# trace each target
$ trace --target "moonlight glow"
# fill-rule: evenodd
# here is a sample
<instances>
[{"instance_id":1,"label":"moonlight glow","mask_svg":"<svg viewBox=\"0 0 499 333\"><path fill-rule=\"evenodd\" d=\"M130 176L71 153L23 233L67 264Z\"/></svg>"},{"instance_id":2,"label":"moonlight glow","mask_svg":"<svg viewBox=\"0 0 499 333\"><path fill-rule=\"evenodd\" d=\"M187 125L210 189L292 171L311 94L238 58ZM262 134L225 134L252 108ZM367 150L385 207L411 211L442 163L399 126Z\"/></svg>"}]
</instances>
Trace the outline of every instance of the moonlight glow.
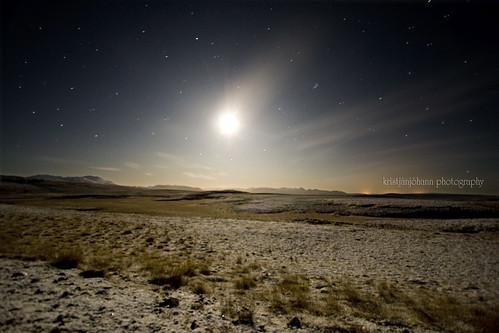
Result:
<instances>
[{"instance_id":1,"label":"moonlight glow","mask_svg":"<svg viewBox=\"0 0 499 333\"><path fill-rule=\"evenodd\" d=\"M239 128L239 124L238 120L234 114L230 113L226 113L221 116L219 120L219 127L223 135L230 136L234 135L238 130Z\"/></svg>"},{"instance_id":2,"label":"moonlight glow","mask_svg":"<svg viewBox=\"0 0 499 333\"><path fill-rule=\"evenodd\" d=\"M2 110L0 114L0 175L28 176L47 173L62 176L94 175L121 185L147 186L176 184L206 189L303 187L359 193L426 192L499 195L498 115L499 95L494 87L499 83L499 26L490 1L363 1L361 7L356 1L106 1L2 1L2 49ZM399 186L382 181L401 178L426 181L447 180L484 180L483 187L435 186Z\"/></svg>"}]
</instances>

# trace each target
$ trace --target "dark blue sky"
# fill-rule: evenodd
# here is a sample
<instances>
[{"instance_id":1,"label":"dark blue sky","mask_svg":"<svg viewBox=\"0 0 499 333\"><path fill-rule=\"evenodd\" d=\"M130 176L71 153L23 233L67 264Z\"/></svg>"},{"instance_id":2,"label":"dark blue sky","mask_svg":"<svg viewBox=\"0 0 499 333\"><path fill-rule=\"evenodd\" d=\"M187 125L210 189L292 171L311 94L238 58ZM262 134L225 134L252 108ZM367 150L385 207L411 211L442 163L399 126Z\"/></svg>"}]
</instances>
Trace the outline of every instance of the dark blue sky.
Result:
<instances>
[{"instance_id":1,"label":"dark blue sky","mask_svg":"<svg viewBox=\"0 0 499 333\"><path fill-rule=\"evenodd\" d=\"M284 2L50 1L3 1L2 6L2 61L1 174L27 175L46 173L62 175L97 175L123 185L181 184L207 188L272 186L334 189L355 192L442 192L498 194L499 165L498 122L499 92L498 6L491 3L383 2ZM456 182L444 187L387 185L382 179L420 179L424 180L484 180L482 187L458 187ZM230 136L219 128L219 118L226 113L234 115L239 127Z\"/></svg>"}]
</instances>

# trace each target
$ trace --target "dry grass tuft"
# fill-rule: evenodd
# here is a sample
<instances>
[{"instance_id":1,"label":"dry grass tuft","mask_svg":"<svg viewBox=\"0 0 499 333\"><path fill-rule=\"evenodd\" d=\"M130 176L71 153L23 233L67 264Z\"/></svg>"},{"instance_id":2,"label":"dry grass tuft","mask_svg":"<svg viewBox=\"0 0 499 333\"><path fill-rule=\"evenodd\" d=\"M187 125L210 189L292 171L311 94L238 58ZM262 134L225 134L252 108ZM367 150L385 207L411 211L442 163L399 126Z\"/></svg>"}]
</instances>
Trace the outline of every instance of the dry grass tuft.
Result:
<instances>
[{"instance_id":1,"label":"dry grass tuft","mask_svg":"<svg viewBox=\"0 0 499 333\"><path fill-rule=\"evenodd\" d=\"M309 282L307 278L303 276L285 273L282 277L282 280L271 289L269 298L271 303L271 308L278 313L284 314L299 311L315 311L315 307L310 298L310 291Z\"/></svg>"},{"instance_id":2,"label":"dry grass tuft","mask_svg":"<svg viewBox=\"0 0 499 333\"><path fill-rule=\"evenodd\" d=\"M238 325L243 325L254 326L254 304L247 304L251 299L245 299L243 303L238 301L229 295L231 294L223 293L228 296L226 296L223 301L221 311L223 317L231 320L233 324Z\"/></svg>"},{"instance_id":3,"label":"dry grass tuft","mask_svg":"<svg viewBox=\"0 0 499 333\"><path fill-rule=\"evenodd\" d=\"M235 284L234 284L236 289L243 290L248 290L252 288L256 287L257 283L256 282L256 278L250 275L244 275L236 279Z\"/></svg>"},{"instance_id":4,"label":"dry grass tuft","mask_svg":"<svg viewBox=\"0 0 499 333\"><path fill-rule=\"evenodd\" d=\"M53 258L51 264L55 267L62 269L68 269L77 268L83 261L83 255L81 250L77 248L72 248L74 249L69 249L64 251L53 254Z\"/></svg>"},{"instance_id":5,"label":"dry grass tuft","mask_svg":"<svg viewBox=\"0 0 499 333\"><path fill-rule=\"evenodd\" d=\"M161 286L167 286L173 289L177 289L188 284L190 278L200 274L200 271L206 271L206 267L205 264L199 265L196 261L188 259L189 260L178 260L181 258L150 258L145 260L143 267L148 271L149 271L151 276L150 283Z\"/></svg>"},{"instance_id":6,"label":"dry grass tuft","mask_svg":"<svg viewBox=\"0 0 499 333\"><path fill-rule=\"evenodd\" d=\"M233 322L235 324L253 326L254 324L254 310L249 308L245 306L244 306L238 311L237 316L237 320Z\"/></svg>"},{"instance_id":7,"label":"dry grass tuft","mask_svg":"<svg viewBox=\"0 0 499 333\"><path fill-rule=\"evenodd\" d=\"M198 279L194 281L192 281L189 285L192 291L193 292L198 295L207 295L211 293L211 289L209 286L207 281L203 281L203 280Z\"/></svg>"}]
</instances>

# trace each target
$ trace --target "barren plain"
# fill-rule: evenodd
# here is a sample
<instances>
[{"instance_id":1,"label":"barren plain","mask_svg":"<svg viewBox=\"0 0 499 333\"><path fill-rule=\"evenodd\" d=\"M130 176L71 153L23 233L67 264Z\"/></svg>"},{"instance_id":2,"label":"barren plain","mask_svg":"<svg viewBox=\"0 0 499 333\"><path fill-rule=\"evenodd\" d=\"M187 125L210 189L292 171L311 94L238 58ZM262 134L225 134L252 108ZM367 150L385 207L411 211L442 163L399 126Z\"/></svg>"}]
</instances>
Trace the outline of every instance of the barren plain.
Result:
<instances>
[{"instance_id":1,"label":"barren plain","mask_svg":"<svg viewBox=\"0 0 499 333\"><path fill-rule=\"evenodd\" d=\"M247 193L235 191L150 191L132 193L70 194L66 193L30 195L19 193L2 196L0 208L0 263L0 330L7 332L98 332L121 331L162 332L422 332L493 332L499 330L499 201L496 197L414 196L309 196Z\"/></svg>"}]
</instances>

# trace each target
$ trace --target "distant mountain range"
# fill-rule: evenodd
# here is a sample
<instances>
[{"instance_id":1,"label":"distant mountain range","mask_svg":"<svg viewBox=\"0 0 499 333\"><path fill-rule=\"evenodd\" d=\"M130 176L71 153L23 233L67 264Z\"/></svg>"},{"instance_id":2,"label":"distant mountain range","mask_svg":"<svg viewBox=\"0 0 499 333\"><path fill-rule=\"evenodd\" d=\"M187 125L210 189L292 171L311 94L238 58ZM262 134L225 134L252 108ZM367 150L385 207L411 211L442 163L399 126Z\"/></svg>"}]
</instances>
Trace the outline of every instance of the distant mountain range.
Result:
<instances>
[{"instance_id":1,"label":"distant mountain range","mask_svg":"<svg viewBox=\"0 0 499 333\"><path fill-rule=\"evenodd\" d=\"M98 188L103 189L108 188L112 188L117 191L120 187L123 192L127 189L167 190L188 191L196 192L203 191L203 189L196 187L177 185L158 185L147 187L135 187L121 186L97 176L88 175L84 176L67 177L41 174L27 177L13 176L0 176L0 182L5 191L7 184L11 184L10 189L15 184L21 185L21 184L45 188L60 191L63 187L74 188L75 186L81 189L83 187L88 190L92 188ZM293 188L281 188L259 187L258 188L236 189L235 190L252 193L281 194L306 195L346 195L347 193L339 191L330 191L315 189Z\"/></svg>"},{"instance_id":2,"label":"distant mountain range","mask_svg":"<svg viewBox=\"0 0 499 333\"><path fill-rule=\"evenodd\" d=\"M46 194L63 195L102 195L125 195L131 192L134 188L116 185L112 182L96 176L70 177L66 177L47 175L37 175L28 177L0 175L0 197L8 197L38 195Z\"/></svg>"},{"instance_id":3,"label":"distant mountain range","mask_svg":"<svg viewBox=\"0 0 499 333\"><path fill-rule=\"evenodd\" d=\"M29 180L37 180L54 181L74 183L96 184L105 185L115 185L114 183L108 180L103 179L97 176L93 176L89 175L80 177L66 177L50 175L33 175L35 176L25 177Z\"/></svg>"},{"instance_id":4,"label":"distant mountain range","mask_svg":"<svg viewBox=\"0 0 499 333\"><path fill-rule=\"evenodd\" d=\"M191 191L202 191L202 189L197 187L184 186L180 185L157 185L149 187L150 189L167 190L172 190Z\"/></svg>"}]
</instances>

